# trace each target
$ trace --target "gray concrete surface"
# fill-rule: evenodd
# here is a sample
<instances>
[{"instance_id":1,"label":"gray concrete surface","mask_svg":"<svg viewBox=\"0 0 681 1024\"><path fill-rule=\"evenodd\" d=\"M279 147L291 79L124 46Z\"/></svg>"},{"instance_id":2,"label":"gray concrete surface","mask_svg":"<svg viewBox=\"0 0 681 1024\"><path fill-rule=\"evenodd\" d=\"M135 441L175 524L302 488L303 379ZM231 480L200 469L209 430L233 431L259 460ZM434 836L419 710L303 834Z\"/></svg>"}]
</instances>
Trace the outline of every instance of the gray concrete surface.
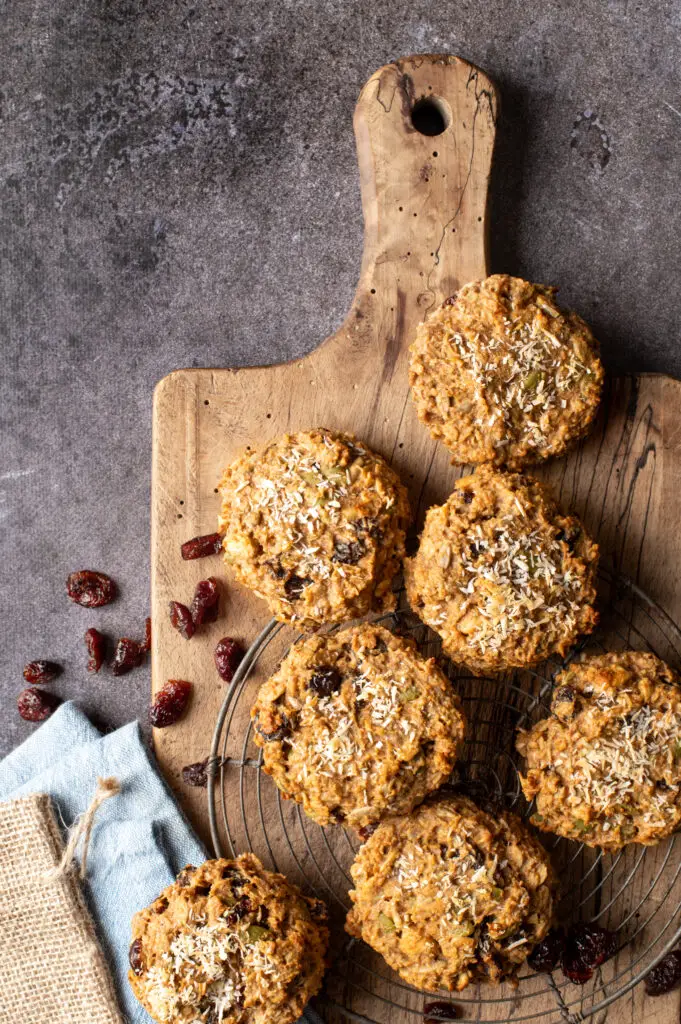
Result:
<instances>
[{"instance_id":1,"label":"gray concrete surface","mask_svg":"<svg viewBox=\"0 0 681 1024\"><path fill-rule=\"evenodd\" d=\"M338 325L351 299L361 254L362 230L351 116L358 89L377 66L400 55L431 50L458 53L485 68L500 84L504 105L494 189L493 268L562 284L561 296L595 323L610 370L655 370L681 375L678 319L681 137L681 6L664 0L464 0L434 4L422 0L219 2L209 0L2 0L0 42L0 328L2 332L0 502L2 538L0 630L1 754L30 732L13 709L25 660L45 655L67 666L55 689L80 700L107 727L145 713L148 673L87 678L81 646L83 630L95 622L114 633L139 633L148 608L150 413L153 384L174 367L274 361L306 352ZM98 615L70 605L62 591L68 571L85 566L108 570L121 584L121 600Z\"/></svg>"}]
</instances>

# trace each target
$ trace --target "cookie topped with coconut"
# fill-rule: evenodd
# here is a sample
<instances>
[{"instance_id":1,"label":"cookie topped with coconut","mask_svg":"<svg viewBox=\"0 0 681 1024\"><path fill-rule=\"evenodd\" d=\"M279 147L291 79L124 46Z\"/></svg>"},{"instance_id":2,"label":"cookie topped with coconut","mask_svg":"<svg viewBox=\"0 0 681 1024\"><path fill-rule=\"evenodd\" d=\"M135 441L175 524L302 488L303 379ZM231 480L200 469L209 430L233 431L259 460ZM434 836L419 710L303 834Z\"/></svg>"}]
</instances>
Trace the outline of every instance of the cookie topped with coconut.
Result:
<instances>
[{"instance_id":1,"label":"cookie topped with coconut","mask_svg":"<svg viewBox=\"0 0 681 1024\"><path fill-rule=\"evenodd\" d=\"M405 532L411 516L406 489L386 461L350 435L322 429L291 433L272 441L260 451L244 453L227 468L220 484L222 505L218 528L224 534L223 557L238 579L265 600L275 618L313 629L321 624L342 622L394 607L393 579L404 555Z\"/></svg>"},{"instance_id":2,"label":"cookie topped with coconut","mask_svg":"<svg viewBox=\"0 0 681 1024\"><path fill-rule=\"evenodd\" d=\"M562 454L588 432L598 409L604 378L598 345L588 325L575 313L560 310L555 301L556 289L505 275L496 275L467 284L444 303L419 326L410 351L410 382L417 413L434 438L441 440L452 452L453 461L465 464L489 463L515 469Z\"/></svg>"}]
</instances>

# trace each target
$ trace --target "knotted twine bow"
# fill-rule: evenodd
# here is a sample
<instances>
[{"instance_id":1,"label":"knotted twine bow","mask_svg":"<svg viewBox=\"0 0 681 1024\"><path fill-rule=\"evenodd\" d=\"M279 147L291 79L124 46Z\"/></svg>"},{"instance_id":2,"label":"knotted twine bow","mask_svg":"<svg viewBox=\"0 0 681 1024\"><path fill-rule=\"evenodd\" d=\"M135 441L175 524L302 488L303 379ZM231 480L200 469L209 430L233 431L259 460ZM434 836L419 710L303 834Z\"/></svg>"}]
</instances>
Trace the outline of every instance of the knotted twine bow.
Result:
<instances>
[{"instance_id":1,"label":"knotted twine bow","mask_svg":"<svg viewBox=\"0 0 681 1024\"><path fill-rule=\"evenodd\" d=\"M44 874L44 880L51 881L59 878L67 874L75 857L76 849L82 837L83 845L79 874L81 879L85 877L87 866L87 856L95 815L102 804L107 800L119 794L121 790L118 780L113 776L105 779L97 778L97 785L93 798L88 808L75 820L68 833L68 840L61 859L57 866Z\"/></svg>"}]
</instances>

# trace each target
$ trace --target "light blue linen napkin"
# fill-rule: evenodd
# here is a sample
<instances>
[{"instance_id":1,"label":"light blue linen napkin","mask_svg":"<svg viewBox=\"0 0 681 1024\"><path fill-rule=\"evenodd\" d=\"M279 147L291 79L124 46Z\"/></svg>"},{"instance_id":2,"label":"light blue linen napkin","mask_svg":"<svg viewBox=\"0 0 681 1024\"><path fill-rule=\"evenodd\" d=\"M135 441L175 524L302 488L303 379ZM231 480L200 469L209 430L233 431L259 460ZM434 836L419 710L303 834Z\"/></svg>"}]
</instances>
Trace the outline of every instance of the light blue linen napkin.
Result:
<instances>
[{"instance_id":1,"label":"light blue linen napkin","mask_svg":"<svg viewBox=\"0 0 681 1024\"><path fill-rule=\"evenodd\" d=\"M133 914L153 901L187 863L200 864L208 857L162 779L142 738L137 721L103 737L71 701L64 704L21 745L0 762L0 801L40 792L51 795L57 816L67 828L90 805L99 777L116 776L121 786L120 794L99 807L90 843L83 891L97 925L100 941L117 989L121 1008L131 1024L152 1024L150 1017L135 999L127 980L130 925ZM308 1007L300 1024L323 1024L317 1014Z\"/></svg>"}]
</instances>

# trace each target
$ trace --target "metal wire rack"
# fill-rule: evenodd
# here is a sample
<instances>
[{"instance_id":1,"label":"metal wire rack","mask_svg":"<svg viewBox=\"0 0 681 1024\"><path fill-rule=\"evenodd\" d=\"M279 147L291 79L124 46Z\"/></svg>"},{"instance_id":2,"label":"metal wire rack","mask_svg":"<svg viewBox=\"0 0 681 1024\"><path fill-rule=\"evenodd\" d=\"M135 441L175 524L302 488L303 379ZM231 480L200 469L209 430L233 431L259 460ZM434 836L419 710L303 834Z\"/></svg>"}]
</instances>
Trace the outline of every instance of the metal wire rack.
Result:
<instances>
[{"instance_id":1,"label":"metal wire rack","mask_svg":"<svg viewBox=\"0 0 681 1024\"><path fill-rule=\"evenodd\" d=\"M561 883L560 919L594 921L618 932L618 955L600 968L586 986L573 985L558 970L552 975L539 975L526 968L516 986L477 985L453 996L419 992L401 981L370 948L343 933L343 920L349 907L350 867L360 843L355 833L338 826L321 828L305 816L298 805L285 800L262 770L262 751L253 744L249 710L258 687L272 672L297 636L291 628L271 620L250 647L226 693L215 728L209 764L208 806L211 834L216 856L231 856L251 849L268 865L326 901L330 909L332 929L332 961L319 1006L330 1021L352 1020L367 1024L408 1024L422 1019L424 1004L433 1000L452 1000L452 1014L492 1023L560 1020L573 1024L603 1010L632 989L681 936L681 865L678 836L652 848L633 846L611 856L573 842L544 835ZM597 632L578 646L563 662L553 661L497 679L477 679L445 666L462 700L468 723L468 737L453 783L478 800L497 803L527 818L532 810L523 797L517 778L519 759L514 746L515 732L546 716L554 674L581 652L594 653L627 649L650 650L678 669L681 662L681 629L633 583L610 570L602 568L599 580L601 623ZM401 594L398 610L376 621L413 636L426 656L440 655L439 638L411 614Z\"/></svg>"}]
</instances>

